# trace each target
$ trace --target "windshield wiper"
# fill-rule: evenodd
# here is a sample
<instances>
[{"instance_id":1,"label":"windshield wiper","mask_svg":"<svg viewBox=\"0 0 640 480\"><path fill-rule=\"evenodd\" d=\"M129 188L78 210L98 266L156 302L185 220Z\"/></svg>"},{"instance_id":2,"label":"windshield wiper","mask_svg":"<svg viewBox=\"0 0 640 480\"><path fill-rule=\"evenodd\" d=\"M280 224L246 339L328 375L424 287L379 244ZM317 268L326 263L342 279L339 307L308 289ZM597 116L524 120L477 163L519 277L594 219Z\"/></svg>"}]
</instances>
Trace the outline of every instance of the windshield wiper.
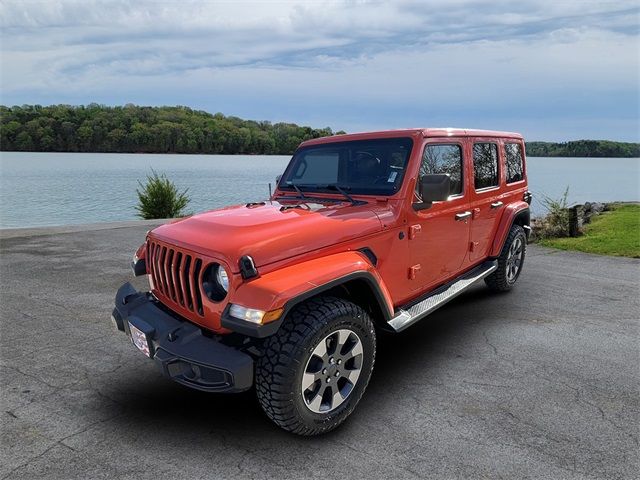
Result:
<instances>
[{"instance_id":1,"label":"windshield wiper","mask_svg":"<svg viewBox=\"0 0 640 480\"><path fill-rule=\"evenodd\" d=\"M302 199L306 199L306 197L298 185L291 181L287 181L286 184L293 187Z\"/></svg>"},{"instance_id":2,"label":"windshield wiper","mask_svg":"<svg viewBox=\"0 0 640 480\"><path fill-rule=\"evenodd\" d=\"M305 188L312 188L316 190L334 190L338 192L344 196L351 204L356 205L360 204L362 202L357 201L346 192L344 188L338 184L334 183L328 184L303 184L287 181L286 183L291 186L305 198L302 192L300 187Z\"/></svg>"},{"instance_id":3,"label":"windshield wiper","mask_svg":"<svg viewBox=\"0 0 640 480\"><path fill-rule=\"evenodd\" d=\"M342 187L337 184L328 184L323 188L330 189L334 189L340 193L349 201L354 205L358 204L359 202L357 201L347 193L346 192Z\"/></svg>"}]
</instances>

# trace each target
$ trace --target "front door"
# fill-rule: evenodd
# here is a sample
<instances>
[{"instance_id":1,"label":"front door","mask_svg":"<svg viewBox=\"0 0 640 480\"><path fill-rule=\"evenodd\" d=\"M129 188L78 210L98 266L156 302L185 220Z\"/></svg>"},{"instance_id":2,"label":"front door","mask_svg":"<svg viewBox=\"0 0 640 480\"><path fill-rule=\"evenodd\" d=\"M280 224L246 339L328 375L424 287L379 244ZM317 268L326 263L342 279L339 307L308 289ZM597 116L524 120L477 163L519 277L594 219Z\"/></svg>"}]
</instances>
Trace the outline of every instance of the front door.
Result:
<instances>
[{"instance_id":1,"label":"front door","mask_svg":"<svg viewBox=\"0 0 640 480\"><path fill-rule=\"evenodd\" d=\"M418 180L424 174L449 174L451 182L450 196L446 201L434 202L429 209L413 210L408 219L408 231L411 260L408 273L413 289L422 291L430 289L456 276L460 271L469 249L469 237L471 217L472 213L469 209L469 184L465 170L467 151L465 139L448 138L444 139L429 139L423 146L422 158Z\"/></svg>"}]
</instances>

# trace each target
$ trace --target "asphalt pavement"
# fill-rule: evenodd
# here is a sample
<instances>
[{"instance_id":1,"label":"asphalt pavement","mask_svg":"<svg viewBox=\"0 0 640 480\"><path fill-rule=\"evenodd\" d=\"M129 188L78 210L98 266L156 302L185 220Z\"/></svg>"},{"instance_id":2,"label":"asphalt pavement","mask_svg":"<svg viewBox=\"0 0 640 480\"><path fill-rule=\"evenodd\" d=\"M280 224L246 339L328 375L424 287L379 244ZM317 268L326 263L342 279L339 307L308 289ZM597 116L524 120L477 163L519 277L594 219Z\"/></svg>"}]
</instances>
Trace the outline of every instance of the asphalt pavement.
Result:
<instances>
[{"instance_id":1,"label":"asphalt pavement","mask_svg":"<svg viewBox=\"0 0 640 480\"><path fill-rule=\"evenodd\" d=\"M640 260L562 252L530 246L521 278L512 293L494 295L480 284L402 334L382 337L372 381L358 408L343 427L322 437L301 438L277 429L262 413L252 392L237 395L209 394L190 390L164 379L153 364L139 353L122 333L113 331L109 320L114 294L121 284L131 279L129 261L150 225L122 223L108 226L0 232L0 479L201 478L254 479L533 478L574 479L639 478L640 466ZM136 278L135 285L143 289L145 280Z\"/></svg>"}]
</instances>

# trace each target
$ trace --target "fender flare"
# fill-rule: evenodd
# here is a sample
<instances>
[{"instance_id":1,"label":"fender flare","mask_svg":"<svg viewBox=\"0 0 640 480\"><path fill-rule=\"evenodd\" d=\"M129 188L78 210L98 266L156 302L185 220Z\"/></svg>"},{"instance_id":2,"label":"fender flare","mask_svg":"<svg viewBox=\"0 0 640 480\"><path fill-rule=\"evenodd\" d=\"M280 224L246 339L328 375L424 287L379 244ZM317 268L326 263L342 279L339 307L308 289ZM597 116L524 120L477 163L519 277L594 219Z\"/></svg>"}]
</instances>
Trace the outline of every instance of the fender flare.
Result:
<instances>
[{"instance_id":1,"label":"fender flare","mask_svg":"<svg viewBox=\"0 0 640 480\"><path fill-rule=\"evenodd\" d=\"M509 204L506 208L503 213L495 235L494 240L490 254L490 257L494 258L499 256L511 228L517 219L524 217L523 225L529 228L530 222L530 213L529 204L524 201L520 201Z\"/></svg>"},{"instance_id":2,"label":"fender flare","mask_svg":"<svg viewBox=\"0 0 640 480\"><path fill-rule=\"evenodd\" d=\"M385 320L392 318L394 309L391 297L381 276L364 253L357 251L348 251L307 261L270 272L250 281L243 283L233 294L230 302L225 309L221 317L222 326L232 331L254 337L262 338L272 335L277 331L291 309L300 303L323 292L355 280L364 281L370 289ZM267 311L283 309L282 313L277 320L260 325L236 319L228 314L232 303L236 303L251 308Z\"/></svg>"}]
</instances>

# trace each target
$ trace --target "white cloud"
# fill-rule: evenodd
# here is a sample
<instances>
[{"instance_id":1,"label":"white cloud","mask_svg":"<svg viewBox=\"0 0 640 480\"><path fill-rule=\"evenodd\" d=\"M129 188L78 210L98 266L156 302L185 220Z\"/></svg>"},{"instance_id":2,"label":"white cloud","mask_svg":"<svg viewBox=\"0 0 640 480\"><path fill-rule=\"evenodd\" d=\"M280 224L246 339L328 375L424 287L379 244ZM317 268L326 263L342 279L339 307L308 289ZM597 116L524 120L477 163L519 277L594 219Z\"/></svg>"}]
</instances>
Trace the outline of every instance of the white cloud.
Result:
<instances>
[{"instance_id":1,"label":"white cloud","mask_svg":"<svg viewBox=\"0 0 640 480\"><path fill-rule=\"evenodd\" d=\"M339 128L400 126L403 119L421 121L420 110L461 120L478 118L484 110L489 118L513 116L514 102L538 113L540 102L563 107L564 111L549 112L552 117L564 118L573 113L576 125L585 123L585 117L608 114L610 123L618 125L638 101L638 9L635 2L523 0L517 3L508 1L324 1L187 1L164 2L4 1L0 6L2 35L1 82L4 103L33 102L87 103L96 100L110 103L143 102L158 104L188 103L196 107L217 109L216 104L251 117L281 119L284 111L292 121L316 121ZM630 118L625 136L637 136L638 119ZM340 118L331 118L333 105ZM522 117L529 126L533 121Z\"/></svg>"}]
</instances>

